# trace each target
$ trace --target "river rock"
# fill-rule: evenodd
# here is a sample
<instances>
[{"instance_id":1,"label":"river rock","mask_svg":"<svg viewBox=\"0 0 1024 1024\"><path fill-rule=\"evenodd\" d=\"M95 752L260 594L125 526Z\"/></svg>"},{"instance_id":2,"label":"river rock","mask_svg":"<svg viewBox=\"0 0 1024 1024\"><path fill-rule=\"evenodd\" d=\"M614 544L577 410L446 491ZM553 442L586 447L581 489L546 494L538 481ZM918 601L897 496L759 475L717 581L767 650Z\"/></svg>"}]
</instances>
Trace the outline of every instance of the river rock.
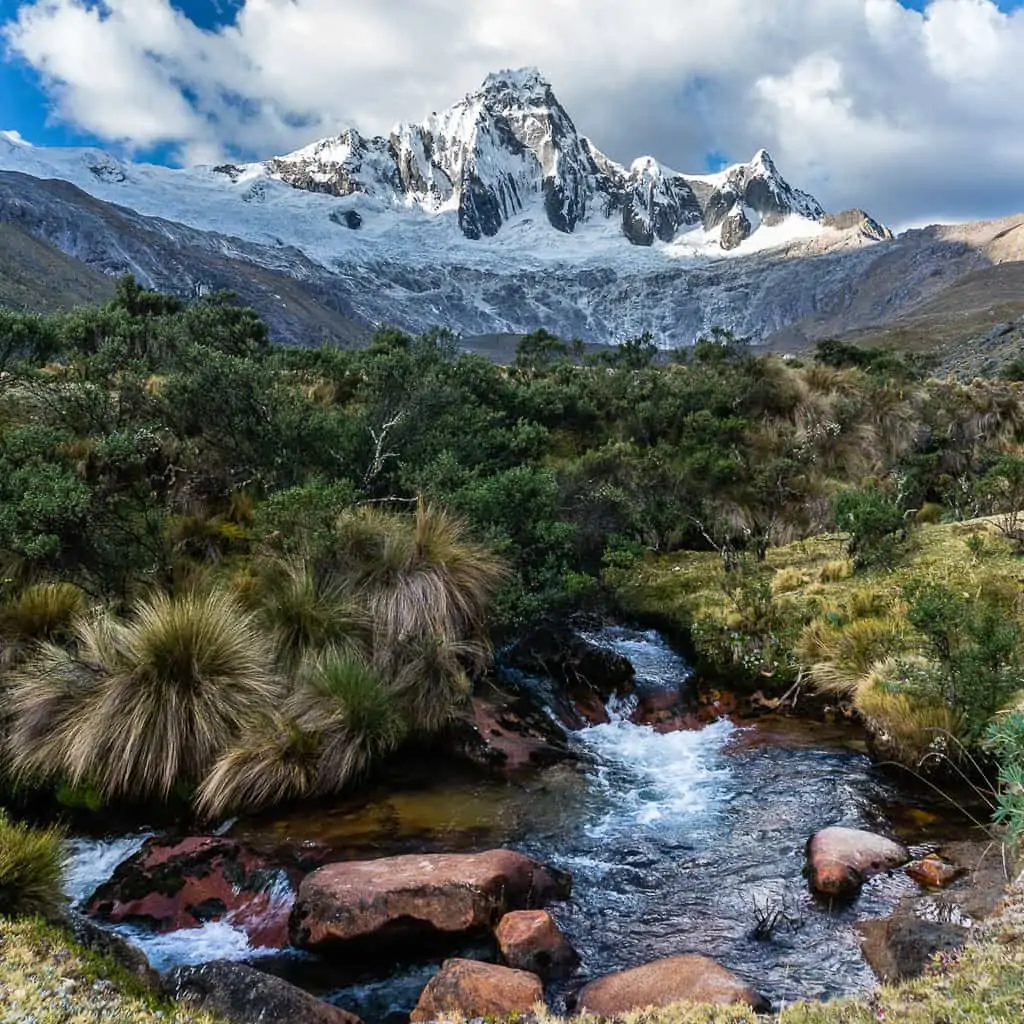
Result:
<instances>
[{"instance_id":1,"label":"river rock","mask_svg":"<svg viewBox=\"0 0 1024 1024\"><path fill-rule=\"evenodd\" d=\"M862 950L864 958L881 981L887 983L921 976L935 953L961 948L966 941L969 933L968 927L951 922L925 920L915 914L911 904L899 910L889 918L859 923L856 927L862 937Z\"/></svg>"},{"instance_id":2,"label":"river rock","mask_svg":"<svg viewBox=\"0 0 1024 1024\"><path fill-rule=\"evenodd\" d=\"M544 910L508 912L500 921L495 933L502 959L509 967L533 973L545 978L571 972L579 963L579 956L561 932L550 914Z\"/></svg>"},{"instance_id":3,"label":"river rock","mask_svg":"<svg viewBox=\"0 0 1024 1024\"><path fill-rule=\"evenodd\" d=\"M195 966L184 966L173 969L164 977L164 987L171 997L199 1010L237 1024L355 1024L362 1024L359 1017L322 1001L288 982L240 963L217 961Z\"/></svg>"},{"instance_id":4,"label":"river rock","mask_svg":"<svg viewBox=\"0 0 1024 1024\"><path fill-rule=\"evenodd\" d=\"M282 870L246 846L231 839L212 837L192 837L175 842L152 839L136 854L118 866L110 880L99 887L87 903L86 913L107 922L140 924L161 933L198 926L230 916L232 923L246 932L256 947L280 948L287 944L288 903L274 897L273 886L281 881Z\"/></svg>"},{"instance_id":5,"label":"river rock","mask_svg":"<svg viewBox=\"0 0 1024 1024\"><path fill-rule=\"evenodd\" d=\"M153 992L160 992L162 985L160 977L141 950L116 933L99 925L75 910L65 908L55 917L54 922L71 934L77 943L113 961L124 971L131 975L146 989Z\"/></svg>"},{"instance_id":6,"label":"river rock","mask_svg":"<svg viewBox=\"0 0 1024 1024\"><path fill-rule=\"evenodd\" d=\"M685 1001L723 1005L747 1004L757 1012L768 1012L771 1006L767 999L732 973L708 958L697 955L684 955L662 959L649 964L603 977L584 986L577 997L576 1010L604 1017L614 1017L651 1007L662 1008Z\"/></svg>"},{"instance_id":7,"label":"river rock","mask_svg":"<svg viewBox=\"0 0 1024 1024\"><path fill-rule=\"evenodd\" d=\"M916 882L926 888L935 889L945 888L966 874L966 869L950 862L935 854L931 854L921 859L910 863L905 869L908 875Z\"/></svg>"},{"instance_id":8,"label":"river rock","mask_svg":"<svg viewBox=\"0 0 1024 1024\"><path fill-rule=\"evenodd\" d=\"M858 895L864 882L874 875L907 863L910 858L908 850L901 844L870 832L842 827L829 827L815 834L808 843L808 874L812 890L822 895L842 899L850 899Z\"/></svg>"},{"instance_id":9,"label":"river rock","mask_svg":"<svg viewBox=\"0 0 1024 1024\"><path fill-rule=\"evenodd\" d=\"M462 959L449 959L443 964L440 972L427 984L409 1018L414 1024L451 1018L470 1019L503 1020L515 1015L528 1013L545 999L540 979L531 973L497 965Z\"/></svg>"},{"instance_id":10,"label":"river rock","mask_svg":"<svg viewBox=\"0 0 1024 1024\"><path fill-rule=\"evenodd\" d=\"M539 908L554 899L567 898L571 888L571 876L507 849L474 854L406 855L367 861L337 863L318 869L303 880L291 917L290 932L294 946L314 950L328 945L346 944L368 952L383 949L395 950L432 942L446 944L489 931L509 910Z\"/></svg>"},{"instance_id":11,"label":"river rock","mask_svg":"<svg viewBox=\"0 0 1024 1024\"><path fill-rule=\"evenodd\" d=\"M459 752L475 764L508 777L517 777L526 771L576 757L569 747L565 734L537 702L524 695L509 693L492 686L472 697L472 719L462 730L456 730L454 738L460 746Z\"/></svg>"}]
</instances>

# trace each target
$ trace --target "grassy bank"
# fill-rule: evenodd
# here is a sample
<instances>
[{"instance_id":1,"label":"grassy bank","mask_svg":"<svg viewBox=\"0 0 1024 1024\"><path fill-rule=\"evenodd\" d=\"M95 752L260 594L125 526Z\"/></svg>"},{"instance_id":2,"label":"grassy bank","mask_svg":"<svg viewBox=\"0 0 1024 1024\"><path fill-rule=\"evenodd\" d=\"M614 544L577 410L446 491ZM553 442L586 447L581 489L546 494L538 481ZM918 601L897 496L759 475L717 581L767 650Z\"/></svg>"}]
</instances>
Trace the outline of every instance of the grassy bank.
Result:
<instances>
[{"instance_id":1,"label":"grassy bank","mask_svg":"<svg viewBox=\"0 0 1024 1024\"><path fill-rule=\"evenodd\" d=\"M0 1022L14 1024L148 1024L215 1024L214 1019L155 996L130 974L108 958L97 955L77 945L62 931L37 919L14 921L0 917Z\"/></svg>"},{"instance_id":2,"label":"grassy bank","mask_svg":"<svg viewBox=\"0 0 1024 1024\"><path fill-rule=\"evenodd\" d=\"M856 571L847 554L848 536L836 532L769 549L764 564L747 563L741 577L730 580L716 551L687 551L650 559L614 580L617 598L628 614L662 622L670 629L693 638L700 654L712 657L718 653L706 645L717 628L734 633L737 644L746 632L749 639L772 639L762 627L778 624L774 654L766 643L761 669L793 675L801 667L797 649L799 627L837 614L861 618L885 609L899 610L908 584L947 584L971 593L985 587L998 589L1019 584L1024 566L1012 543L1003 538L995 526L998 516L961 522L924 525L913 532L899 558L891 565ZM753 603L764 605L761 622L752 616Z\"/></svg>"}]
</instances>

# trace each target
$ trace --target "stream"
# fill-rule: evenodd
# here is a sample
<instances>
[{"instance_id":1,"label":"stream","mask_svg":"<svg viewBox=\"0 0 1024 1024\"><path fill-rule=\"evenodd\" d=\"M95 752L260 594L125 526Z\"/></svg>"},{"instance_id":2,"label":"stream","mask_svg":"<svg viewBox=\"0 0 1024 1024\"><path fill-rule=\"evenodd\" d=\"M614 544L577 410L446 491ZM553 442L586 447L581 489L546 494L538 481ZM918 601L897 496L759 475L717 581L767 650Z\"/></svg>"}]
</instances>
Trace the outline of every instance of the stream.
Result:
<instances>
[{"instance_id":1,"label":"stream","mask_svg":"<svg viewBox=\"0 0 1024 1024\"><path fill-rule=\"evenodd\" d=\"M775 1006L798 999L823 999L865 991L877 983L861 956L855 923L890 914L900 898L918 889L901 871L871 880L853 906L835 910L812 898L803 875L805 842L813 832L833 824L894 832L918 854L969 834L970 824L943 801L907 787L873 767L854 730L782 720L739 726L723 720L696 731L663 733L627 721L633 698L610 705L611 722L571 734L581 761L547 768L520 786L484 777L442 776L435 765L423 764L422 777L363 799L275 818L251 818L227 823L221 831L256 844L325 843L337 857L369 858L409 852L478 850L506 844L573 873L573 898L550 909L583 962L575 977L548 989L553 1008L562 1008L566 992L591 978L670 955L695 952L709 955L765 993ZM243 932L224 921L156 937L128 927L119 928L160 968L215 959L250 959L376 1024L404 1021L437 964L382 964L374 976L356 975L302 954L252 950ZM587 637L627 656L637 669L638 695L678 688L688 676L687 665L658 634L609 627ZM66 891L73 900L82 900L147 838L142 835L73 839ZM777 914L776 927L765 937L754 935L759 920ZM274 897L286 905L294 896L283 879ZM543 692L544 680L527 681Z\"/></svg>"}]
</instances>

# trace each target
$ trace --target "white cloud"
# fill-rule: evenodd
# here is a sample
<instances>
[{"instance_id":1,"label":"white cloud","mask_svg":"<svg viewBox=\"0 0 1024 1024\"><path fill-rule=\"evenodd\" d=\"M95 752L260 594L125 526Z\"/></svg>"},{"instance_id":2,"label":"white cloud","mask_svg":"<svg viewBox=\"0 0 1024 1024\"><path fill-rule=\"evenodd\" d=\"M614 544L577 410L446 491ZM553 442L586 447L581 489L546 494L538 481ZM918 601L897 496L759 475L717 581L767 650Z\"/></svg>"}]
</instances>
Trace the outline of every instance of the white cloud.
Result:
<instances>
[{"instance_id":1,"label":"white cloud","mask_svg":"<svg viewBox=\"0 0 1024 1024\"><path fill-rule=\"evenodd\" d=\"M33 0L22 3L6 28L7 49L43 74L56 118L132 150L171 142L185 160L210 159L222 153L267 155L291 149L350 124L372 133L452 103L497 67L537 64L546 72L580 129L618 160L648 152L681 169L700 170L709 150L744 158L764 144L793 183L817 192L830 208L860 205L891 221L995 214L1023 206L1019 191L1024 145L1024 13L1003 14L992 0L930 0L922 14L890 0L630 0L544 0L239 0L232 23L214 32L200 30L166 0Z\"/></svg>"}]
</instances>

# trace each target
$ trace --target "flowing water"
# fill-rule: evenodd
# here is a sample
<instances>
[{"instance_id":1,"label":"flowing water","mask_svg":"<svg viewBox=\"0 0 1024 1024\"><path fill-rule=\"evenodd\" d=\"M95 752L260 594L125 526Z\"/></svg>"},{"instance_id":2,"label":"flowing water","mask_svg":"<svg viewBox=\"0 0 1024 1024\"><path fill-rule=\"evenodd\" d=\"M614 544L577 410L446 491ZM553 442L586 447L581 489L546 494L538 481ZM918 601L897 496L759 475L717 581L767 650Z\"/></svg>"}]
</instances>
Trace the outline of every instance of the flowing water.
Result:
<instances>
[{"instance_id":1,"label":"flowing water","mask_svg":"<svg viewBox=\"0 0 1024 1024\"><path fill-rule=\"evenodd\" d=\"M967 823L950 818L950 810L882 775L844 731L790 723L740 727L723 720L701 730L661 734L628 721L629 703L612 703L611 722L572 734L581 763L555 766L520 787L486 779L438 779L436 765L423 765L423 779L360 802L275 819L235 822L230 833L262 845L319 841L341 856L362 858L417 851L482 849L507 844L573 873L573 898L551 911L584 960L577 976L549 992L557 1008L569 989L590 978L673 954L695 952L710 955L764 992L775 1004L800 998L825 998L867 990L875 980L861 958L854 923L886 915L914 886L901 872L873 879L855 905L837 910L811 898L803 874L805 841L814 831L832 824L896 831L919 852L965 833ZM368 1024L405 1018L435 965L384 964L374 977L348 977L337 966L292 954L265 958L263 964L364 1017ZM250 950L243 932L224 922L163 937L127 931L159 968L217 958L244 959L267 952ZM624 653L636 666L639 692L677 688L686 680L686 665L657 634L606 628L590 638ZM80 840L72 858L69 893L79 899L139 845L143 836L102 843ZM757 924L774 916L771 935L757 937ZM293 896L284 886L277 897L285 902Z\"/></svg>"}]
</instances>

